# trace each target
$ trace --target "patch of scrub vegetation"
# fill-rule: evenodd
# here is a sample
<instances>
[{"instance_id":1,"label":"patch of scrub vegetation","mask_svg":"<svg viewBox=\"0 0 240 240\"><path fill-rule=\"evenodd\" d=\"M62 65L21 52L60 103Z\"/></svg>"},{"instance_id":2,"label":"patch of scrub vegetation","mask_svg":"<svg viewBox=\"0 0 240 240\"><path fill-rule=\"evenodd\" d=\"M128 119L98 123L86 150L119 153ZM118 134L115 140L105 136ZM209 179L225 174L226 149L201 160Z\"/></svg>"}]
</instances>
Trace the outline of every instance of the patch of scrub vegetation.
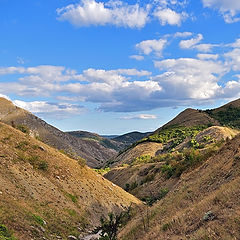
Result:
<instances>
[{"instance_id":1,"label":"patch of scrub vegetation","mask_svg":"<svg viewBox=\"0 0 240 240\"><path fill-rule=\"evenodd\" d=\"M128 192L133 190L138 187L138 183L136 181L134 182L130 183L132 184L126 183L125 187L125 191L127 191Z\"/></svg>"},{"instance_id":2,"label":"patch of scrub vegetation","mask_svg":"<svg viewBox=\"0 0 240 240\"><path fill-rule=\"evenodd\" d=\"M141 164L150 163L152 159L152 157L150 155L146 154L147 155L143 155L139 157L135 158L135 160L130 164L133 165Z\"/></svg>"},{"instance_id":3,"label":"patch of scrub vegetation","mask_svg":"<svg viewBox=\"0 0 240 240\"><path fill-rule=\"evenodd\" d=\"M75 195L69 194L71 193L66 193L66 196L71 199L73 203L77 203L78 201L78 197Z\"/></svg>"},{"instance_id":4,"label":"patch of scrub vegetation","mask_svg":"<svg viewBox=\"0 0 240 240\"><path fill-rule=\"evenodd\" d=\"M44 160L42 160L38 157L40 156L34 155L28 156L21 153L19 154L18 155L18 159L16 160L20 161L27 162L31 164L35 169L38 169L43 171L47 171L48 167L48 163Z\"/></svg>"},{"instance_id":5,"label":"patch of scrub vegetation","mask_svg":"<svg viewBox=\"0 0 240 240\"><path fill-rule=\"evenodd\" d=\"M105 167L107 168L94 169L94 171L101 175L103 175L107 173L111 170L110 167Z\"/></svg>"},{"instance_id":6,"label":"patch of scrub vegetation","mask_svg":"<svg viewBox=\"0 0 240 240\"><path fill-rule=\"evenodd\" d=\"M127 224L127 222L129 222L132 216L132 210L131 205L127 210L120 213L121 214L116 214L112 213L112 212L108 214L108 218L101 217L100 221L101 225L94 230L94 234L95 233L101 232L99 240L117 240L117 234L119 229Z\"/></svg>"},{"instance_id":7,"label":"patch of scrub vegetation","mask_svg":"<svg viewBox=\"0 0 240 240\"><path fill-rule=\"evenodd\" d=\"M11 134L9 134L9 135L5 137L0 141L5 144L9 141L10 141L13 135Z\"/></svg>"},{"instance_id":8,"label":"patch of scrub vegetation","mask_svg":"<svg viewBox=\"0 0 240 240\"><path fill-rule=\"evenodd\" d=\"M20 124L22 125L17 125L16 128L17 129L21 131L26 134L30 134L30 130L27 126Z\"/></svg>"},{"instance_id":9,"label":"patch of scrub vegetation","mask_svg":"<svg viewBox=\"0 0 240 240\"><path fill-rule=\"evenodd\" d=\"M190 169L192 169L198 166L218 151L219 147L215 146L213 147L208 149L204 151L200 151L195 149L185 149L182 153L172 154L170 158L166 161L164 165L161 166L161 171L164 175L165 173L166 178L176 177L180 177L182 173Z\"/></svg>"},{"instance_id":10,"label":"patch of scrub vegetation","mask_svg":"<svg viewBox=\"0 0 240 240\"><path fill-rule=\"evenodd\" d=\"M170 189L164 188L162 188L156 196L153 196L153 195L142 198L141 200L147 203L147 205L151 206L157 201L163 198L168 194L169 190Z\"/></svg>"},{"instance_id":11,"label":"patch of scrub vegetation","mask_svg":"<svg viewBox=\"0 0 240 240\"><path fill-rule=\"evenodd\" d=\"M152 142L161 143L165 145L166 146L164 150L168 151L173 149L180 144L183 143L186 138L194 139L198 133L206 129L212 125L203 125L187 127L183 126L174 125L162 129L158 132L154 134L148 136L135 143L121 152L119 152L119 155L124 152L142 143L147 142Z\"/></svg>"},{"instance_id":12,"label":"patch of scrub vegetation","mask_svg":"<svg viewBox=\"0 0 240 240\"><path fill-rule=\"evenodd\" d=\"M203 112L205 112L210 116L215 119L218 120L221 125L228 126L232 128L240 128L240 108L235 107L230 105L222 110L218 111L214 110L207 110Z\"/></svg>"},{"instance_id":13,"label":"patch of scrub vegetation","mask_svg":"<svg viewBox=\"0 0 240 240\"><path fill-rule=\"evenodd\" d=\"M25 151L27 150L27 146L30 144L26 141L21 141L23 142L18 143L16 147L16 148L20 150Z\"/></svg>"},{"instance_id":14,"label":"patch of scrub vegetation","mask_svg":"<svg viewBox=\"0 0 240 240\"><path fill-rule=\"evenodd\" d=\"M33 218L35 222L42 226L43 226L47 223L38 215L33 214Z\"/></svg>"},{"instance_id":15,"label":"patch of scrub vegetation","mask_svg":"<svg viewBox=\"0 0 240 240\"><path fill-rule=\"evenodd\" d=\"M18 240L13 236L12 235L12 234L5 225L0 225L0 240Z\"/></svg>"},{"instance_id":16,"label":"patch of scrub vegetation","mask_svg":"<svg viewBox=\"0 0 240 240\"><path fill-rule=\"evenodd\" d=\"M150 137L145 138L138 142L146 142L144 141L150 142L167 143L171 140L173 140L172 145L172 147L174 147L182 143L187 137L191 137L191 138L195 137L198 133L209 127L209 126L204 125L200 125L200 126L187 127L181 126L174 126L168 127L162 130L155 134L148 136Z\"/></svg>"}]
</instances>

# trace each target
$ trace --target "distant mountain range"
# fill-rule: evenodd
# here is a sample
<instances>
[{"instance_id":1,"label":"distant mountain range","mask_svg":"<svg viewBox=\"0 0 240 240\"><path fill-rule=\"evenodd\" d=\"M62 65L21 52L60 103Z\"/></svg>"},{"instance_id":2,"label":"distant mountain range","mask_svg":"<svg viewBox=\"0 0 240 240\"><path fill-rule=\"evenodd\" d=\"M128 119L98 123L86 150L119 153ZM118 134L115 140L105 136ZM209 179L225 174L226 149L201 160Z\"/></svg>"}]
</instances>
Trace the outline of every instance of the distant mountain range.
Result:
<instances>
[{"instance_id":1,"label":"distant mountain range","mask_svg":"<svg viewBox=\"0 0 240 240\"><path fill-rule=\"evenodd\" d=\"M66 132L69 134L80 139L85 140L91 140L96 141L103 146L107 148L113 149L119 152L123 150L132 144L149 135L151 133L149 132L145 133L137 132L137 131L124 134L125 135L116 135L106 136L108 137L101 136L95 133L91 133L86 131L72 131L70 132Z\"/></svg>"},{"instance_id":2,"label":"distant mountain range","mask_svg":"<svg viewBox=\"0 0 240 240\"><path fill-rule=\"evenodd\" d=\"M18 128L22 128L29 132L31 136L33 136L46 143L64 152L73 157L80 157L86 159L87 165L94 168L98 168L104 165L108 161L112 159L117 155L119 151L124 149L136 141L140 140L146 134L138 133L131 133L123 135L113 139L104 138L95 133L91 133L83 131L78 131L66 133L52 126L36 116L29 112L16 106L10 101L4 98L0 98L0 120L5 123Z\"/></svg>"}]
</instances>

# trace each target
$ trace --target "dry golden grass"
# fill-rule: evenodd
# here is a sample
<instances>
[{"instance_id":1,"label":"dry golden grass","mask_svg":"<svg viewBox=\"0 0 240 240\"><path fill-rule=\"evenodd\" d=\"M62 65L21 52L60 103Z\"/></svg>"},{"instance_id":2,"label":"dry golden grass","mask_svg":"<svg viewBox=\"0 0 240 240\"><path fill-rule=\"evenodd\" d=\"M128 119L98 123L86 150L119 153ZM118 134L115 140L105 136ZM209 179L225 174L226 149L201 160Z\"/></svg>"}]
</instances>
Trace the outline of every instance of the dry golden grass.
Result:
<instances>
[{"instance_id":1,"label":"dry golden grass","mask_svg":"<svg viewBox=\"0 0 240 240\"><path fill-rule=\"evenodd\" d=\"M58 151L17 130L0 122L0 212L0 222L5 224L13 231L18 238L23 240L38 239L45 237L52 240L56 239L56 236L62 236L64 240L68 234L72 234L76 235L80 232L92 227L99 223L100 217L112 211L120 211L132 203L140 204L140 201L113 184L87 167L81 166L81 162L71 159ZM44 231L36 220L39 217L48 223L42 226Z\"/></svg>"},{"instance_id":2,"label":"dry golden grass","mask_svg":"<svg viewBox=\"0 0 240 240\"><path fill-rule=\"evenodd\" d=\"M117 151L104 146L99 143L100 142L90 140L80 139L63 132L47 123L39 118L35 116L31 113L25 110L15 106L12 102L0 97L0 120L8 125L17 127L22 125L26 127L30 131L30 135L34 136L57 149L62 150L73 156L79 156L87 160L87 165L93 167L98 167L103 165L107 161L117 155Z\"/></svg>"},{"instance_id":3,"label":"dry golden grass","mask_svg":"<svg viewBox=\"0 0 240 240\"><path fill-rule=\"evenodd\" d=\"M232 140L227 142L225 146L214 156L210 158L198 168L181 176L180 180L165 198L156 203L153 207L142 210L142 214L138 214L119 234L119 239L126 240L135 240L139 239L144 240L156 239L163 240L169 239L174 240L186 239L197 240L204 240L208 239L215 240L236 240L240 239L240 187L240 135ZM210 210L214 215L214 219L204 222L203 217Z\"/></svg>"},{"instance_id":4,"label":"dry golden grass","mask_svg":"<svg viewBox=\"0 0 240 240\"><path fill-rule=\"evenodd\" d=\"M207 114L194 109L188 108L175 117L175 118L163 126L164 127L166 127L174 125L186 126L187 127L191 126L206 125L210 124L215 125L219 125L218 121L212 118ZM157 132L162 129L160 127L159 129L154 132Z\"/></svg>"},{"instance_id":5,"label":"dry golden grass","mask_svg":"<svg viewBox=\"0 0 240 240\"><path fill-rule=\"evenodd\" d=\"M125 152L121 154L114 160L116 163L115 165L127 164L131 164L135 159L135 158L140 156L145 155L155 156L157 151L162 149L162 147L163 147L161 143L149 142L145 142L147 143L143 143L139 144L133 148L131 148Z\"/></svg>"}]
</instances>

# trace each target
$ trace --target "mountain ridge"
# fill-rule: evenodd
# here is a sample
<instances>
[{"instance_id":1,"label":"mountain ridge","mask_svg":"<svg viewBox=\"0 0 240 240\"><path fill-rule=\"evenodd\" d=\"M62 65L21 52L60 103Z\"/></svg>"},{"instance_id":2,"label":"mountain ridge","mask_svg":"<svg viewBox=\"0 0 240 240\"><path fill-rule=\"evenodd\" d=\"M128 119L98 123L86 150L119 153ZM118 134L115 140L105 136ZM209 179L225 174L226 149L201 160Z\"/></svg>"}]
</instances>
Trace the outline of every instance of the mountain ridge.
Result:
<instances>
[{"instance_id":1,"label":"mountain ridge","mask_svg":"<svg viewBox=\"0 0 240 240\"><path fill-rule=\"evenodd\" d=\"M31 135L36 137L40 139L44 142L60 150L62 150L71 155L75 157L79 156L87 160L87 164L92 167L97 167L101 166L106 162L117 154L117 150L107 148L101 145L97 142L95 142L88 140L84 140L74 137L67 133L65 133L29 112L16 106L10 101L0 97L0 120L5 123L9 125L17 127L20 126L26 126L29 130Z\"/></svg>"},{"instance_id":2,"label":"mountain ridge","mask_svg":"<svg viewBox=\"0 0 240 240\"><path fill-rule=\"evenodd\" d=\"M237 99L222 106L218 108L210 110L201 110L189 108L186 109L180 113L174 118L156 130L146 138L144 138L131 146L127 149L116 156L116 157L113 161L115 167L117 164L121 165L122 163L131 162L135 158L140 156L137 150L135 157L132 153L139 143L140 145L144 143L144 148L147 149L146 144L152 142L158 142L158 140L153 140L155 136L162 134L160 133L168 130L166 129L172 129L180 127L184 127L187 129L191 128L195 126L205 126L205 128L212 126L225 126L221 117L222 114L226 116L230 115L226 111L232 106L234 110L237 109L237 115L230 114L232 118L239 115L239 119L235 125L240 127L240 99ZM148 154L151 156L155 156L158 151L153 152L149 146L149 150L144 151L144 154ZM220 113L220 117L214 113ZM159 144L159 149L161 149L161 144ZM228 121L229 116L226 121L224 117L225 122ZM131 159L128 157L131 156Z\"/></svg>"}]
</instances>

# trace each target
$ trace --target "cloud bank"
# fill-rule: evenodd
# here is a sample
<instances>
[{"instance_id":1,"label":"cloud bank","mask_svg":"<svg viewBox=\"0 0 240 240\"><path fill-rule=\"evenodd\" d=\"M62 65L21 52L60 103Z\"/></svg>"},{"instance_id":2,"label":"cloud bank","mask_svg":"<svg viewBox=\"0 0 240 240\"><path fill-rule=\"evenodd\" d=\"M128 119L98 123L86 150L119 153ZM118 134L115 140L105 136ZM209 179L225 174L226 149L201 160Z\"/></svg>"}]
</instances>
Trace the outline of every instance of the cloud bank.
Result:
<instances>
[{"instance_id":1,"label":"cloud bank","mask_svg":"<svg viewBox=\"0 0 240 240\"><path fill-rule=\"evenodd\" d=\"M225 51L216 53L197 53L195 57L188 57L159 59L154 61L155 73L144 70L134 69L118 69L110 70L89 68L80 73L73 69L69 69L63 66L58 66L46 65L31 67L0 67L0 93L6 95L14 94L18 96L44 97L54 99L61 103L51 103L48 101L38 101L26 103L19 101L15 103L33 112L38 113L72 114L81 112L90 104L100 111L111 112L130 112L145 111L165 107L173 107L205 104L217 99L240 97L240 39L236 39L236 41L225 45ZM136 45L137 49L145 55L152 54L162 56L162 51L168 46L166 38L160 39L145 40ZM193 38L191 33L179 33L171 35L174 39L179 37L190 38L186 40L179 40L180 49L194 49L204 37L200 34ZM4 78L11 75L16 79L10 83ZM151 118L151 116L141 115L142 120L146 116L146 118Z\"/></svg>"},{"instance_id":2,"label":"cloud bank","mask_svg":"<svg viewBox=\"0 0 240 240\"><path fill-rule=\"evenodd\" d=\"M129 4L123 1L117 0L111 0L107 2L104 2L92 0L80 0L79 3L67 5L67 6L57 9L58 21L68 21L73 25L79 27L87 27L92 25L97 26L101 26L110 25L119 27L138 28L143 28L146 24L154 19L158 19L161 25L175 25L180 26L181 24L188 16L185 12L176 12L172 7L176 5L180 8L183 4L172 1L149 1L149 3L140 5L139 2L133 4Z\"/></svg>"}]
</instances>

